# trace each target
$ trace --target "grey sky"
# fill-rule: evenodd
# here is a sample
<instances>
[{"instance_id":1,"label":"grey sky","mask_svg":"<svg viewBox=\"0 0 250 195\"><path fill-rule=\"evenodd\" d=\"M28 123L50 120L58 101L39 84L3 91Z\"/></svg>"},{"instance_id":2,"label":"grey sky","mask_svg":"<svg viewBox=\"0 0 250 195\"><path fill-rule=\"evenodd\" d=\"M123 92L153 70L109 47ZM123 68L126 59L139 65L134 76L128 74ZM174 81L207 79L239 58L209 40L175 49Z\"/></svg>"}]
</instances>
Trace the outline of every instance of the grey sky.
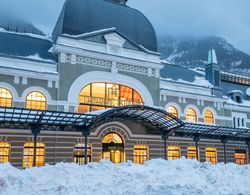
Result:
<instances>
[{"instance_id":1,"label":"grey sky","mask_svg":"<svg viewBox=\"0 0 250 195\"><path fill-rule=\"evenodd\" d=\"M196 36L215 35L224 37L238 48L250 53L250 0L128 0L128 5L138 9L144 13L151 21L159 35L163 34L178 35L192 35ZM0 5L0 17L4 14L12 14L30 21L46 33L50 33L53 28L63 4L64 0L1 0Z\"/></svg>"}]
</instances>

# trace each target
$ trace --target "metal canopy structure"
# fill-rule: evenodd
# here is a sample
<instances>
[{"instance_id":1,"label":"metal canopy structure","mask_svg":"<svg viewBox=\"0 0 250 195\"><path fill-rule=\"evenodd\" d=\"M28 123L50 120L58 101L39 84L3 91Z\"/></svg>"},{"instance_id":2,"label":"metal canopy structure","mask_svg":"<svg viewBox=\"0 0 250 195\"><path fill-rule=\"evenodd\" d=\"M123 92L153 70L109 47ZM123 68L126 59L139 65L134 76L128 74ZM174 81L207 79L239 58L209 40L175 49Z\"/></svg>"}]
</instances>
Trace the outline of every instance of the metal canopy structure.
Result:
<instances>
[{"instance_id":1,"label":"metal canopy structure","mask_svg":"<svg viewBox=\"0 0 250 195\"><path fill-rule=\"evenodd\" d=\"M176 136L185 137L193 137L198 136L199 138L212 139L226 140L245 141L250 141L250 129L237 128L229 127L225 127L213 125L208 125L196 123L185 123L185 126L183 126L176 130L175 134Z\"/></svg>"}]
</instances>

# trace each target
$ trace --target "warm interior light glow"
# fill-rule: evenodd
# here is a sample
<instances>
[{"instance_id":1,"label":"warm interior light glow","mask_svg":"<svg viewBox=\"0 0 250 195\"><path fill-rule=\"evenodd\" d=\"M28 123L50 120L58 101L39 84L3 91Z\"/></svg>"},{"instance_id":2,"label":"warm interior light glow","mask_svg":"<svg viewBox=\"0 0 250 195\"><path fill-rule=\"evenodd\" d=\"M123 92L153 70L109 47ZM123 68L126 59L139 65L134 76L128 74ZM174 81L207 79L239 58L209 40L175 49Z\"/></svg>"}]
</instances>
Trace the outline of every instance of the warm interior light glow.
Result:
<instances>
[{"instance_id":1,"label":"warm interior light glow","mask_svg":"<svg viewBox=\"0 0 250 195\"><path fill-rule=\"evenodd\" d=\"M134 163L140 164L144 164L144 162L148 160L148 147L145 145L135 145L134 148Z\"/></svg>"},{"instance_id":2,"label":"warm interior light glow","mask_svg":"<svg viewBox=\"0 0 250 195\"><path fill-rule=\"evenodd\" d=\"M187 148L187 159L197 159L196 154L196 147L191 146ZM198 158L199 160L199 155Z\"/></svg>"},{"instance_id":3,"label":"warm interior light glow","mask_svg":"<svg viewBox=\"0 0 250 195\"><path fill-rule=\"evenodd\" d=\"M204 119L204 123L209 124L214 124L214 117L213 113L209 110L206 110L205 113Z\"/></svg>"},{"instance_id":4,"label":"warm interior light glow","mask_svg":"<svg viewBox=\"0 0 250 195\"><path fill-rule=\"evenodd\" d=\"M40 110L46 110L46 99L44 95L42 93L38 92L34 91L36 92L32 92L27 95L26 100L26 107L27 109Z\"/></svg>"},{"instance_id":5,"label":"warm interior light glow","mask_svg":"<svg viewBox=\"0 0 250 195\"><path fill-rule=\"evenodd\" d=\"M25 143L24 147L23 156L23 168L28 168L33 166L34 148L34 143L32 142L27 142L29 143ZM45 145L42 143L37 143L36 158L36 166L39 167L44 166L45 160Z\"/></svg>"},{"instance_id":6,"label":"warm interior light glow","mask_svg":"<svg viewBox=\"0 0 250 195\"><path fill-rule=\"evenodd\" d=\"M9 162L10 158L10 144L6 142L0 142L0 163L5 163Z\"/></svg>"},{"instance_id":7,"label":"warm interior light glow","mask_svg":"<svg viewBox=\"0 0 250 195\"><path fill-rule=\"evenodd\" d=\"M12 102L13 98L12 95L9 90L0 87L0 107L12 107Z\"/></svg>"},{"instance_id":8,"label":"warm interior light glow","mask_svg":"<svg viewBox=\"0 0 250 195\"><path fill-rule=\"evenodd\" d=\"M132 88L117 84L111 83L91 83L83 88L79 96L79 101L78 112L80 113L84 113L92 111L101 110L107 108L109 108L130 105L142 105L143 103L141 96L133 89Z\"/></svg>"},{"instance_id":9,"label":"warm interior light glow","mask_svg":"<svg viewBox=\"0 0 250 195\"><path fill-rule=\"evenodd\" d=\"M177 109L173 106L169 106L167 109L167 112L178 118L178 113Z\"/></svg>"},{"instance_id":10,"label":"warm interior light glow","mask_svg":"<svg viewBox=\"0 0 250 195\"><path fill-rule=\"evenodd\" d=\"M235 163L239 165L243 165L247 164L247 157L246 150L244 150L236 149L235 152L235 156L234 154L235 158Z\"/></svg>"},{"instance_id":11,"label":"warm interior light glow","mask_svg":"<svg viewBox=\"0 0 250 195\"><path fill-rule=\"evenodd\" d=\"M197 115L195 110L191 108L189 108L188 110L187 108L186 115L186 120L190 122L197 122Z\"/></svg>"},{"instance_id":12,"label":"warm interior light glow","mask_svg":"<svg viewBox=\"0 0 250 195\"><path fill-rule=\"evenodd\" d=\"M167 149L168 160L175 160L180 158L180 147L178 146L168 146Z\"/></svg>"},{"instance_id":13,"label":"warm interior light glow","mask_svg":"<svg viewBox=\"0 0 250 195\"><path fill-rule=\"evenodd\" d=\"M212 163L213 164L217 164L217 152L216 148L212 147L207 147L206 150L206 161Z\"/></svg>"}]
</instances>

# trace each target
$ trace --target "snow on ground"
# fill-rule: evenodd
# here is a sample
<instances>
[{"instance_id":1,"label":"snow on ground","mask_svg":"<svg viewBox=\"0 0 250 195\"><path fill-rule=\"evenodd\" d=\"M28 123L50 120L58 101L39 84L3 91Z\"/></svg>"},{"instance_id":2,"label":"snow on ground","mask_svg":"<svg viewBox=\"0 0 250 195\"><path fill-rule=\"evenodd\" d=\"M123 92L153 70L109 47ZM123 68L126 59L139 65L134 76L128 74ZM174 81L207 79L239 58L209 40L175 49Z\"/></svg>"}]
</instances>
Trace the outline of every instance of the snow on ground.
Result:
<instances>
[{"instance_id":1,"label":"snow on ground","mask_svg":"<svg viewBox=\"0 0 250 195\"><path fill-rule=\"evenodd\" d=\"M50 165L40 168L35 168L23 170L16 169L9 164L0 164L0 195L11 195L16 194L21 195L25 194L43 195L41 194L52 195L65 195L98 194L105 195L133 194L137 195L154 194L166 195L170 194L207 194L211 195L222 194L250 194L250 166L240 166L233 164L225 164L212 165L208 163L200 163L196 161L183 158L175 161L167 161L159 159L146 162L145 165L137 165L130 163L126 163L115 165L107 161L102 161L99 163L91 163L85 166L79 166L74 164L60 163L54 166Z\"/></svg>"}]
</instances>

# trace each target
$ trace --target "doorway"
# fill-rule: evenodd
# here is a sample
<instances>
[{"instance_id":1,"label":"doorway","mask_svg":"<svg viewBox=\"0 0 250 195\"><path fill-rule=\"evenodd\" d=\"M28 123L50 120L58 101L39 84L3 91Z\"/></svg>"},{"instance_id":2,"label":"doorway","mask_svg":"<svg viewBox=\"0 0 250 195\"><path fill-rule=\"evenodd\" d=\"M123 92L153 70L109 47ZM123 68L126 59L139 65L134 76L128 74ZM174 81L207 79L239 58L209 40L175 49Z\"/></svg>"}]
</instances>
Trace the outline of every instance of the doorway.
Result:
<instances>
[{"instance_id":1,"label":"doorway","mask_svg":"<svg viewBox=\"0 0 250 195\"><path fill-rule=\"evenodd\" d=\"M114 163L114 164L118 164L125 161L124 155L124 146L123 141L120 135L119 135L115 133L107 133L109 134L105 135L102 141L102 148L103 146L102 157L103 159L108 160Z\"/></svg>"}]
</instances>

